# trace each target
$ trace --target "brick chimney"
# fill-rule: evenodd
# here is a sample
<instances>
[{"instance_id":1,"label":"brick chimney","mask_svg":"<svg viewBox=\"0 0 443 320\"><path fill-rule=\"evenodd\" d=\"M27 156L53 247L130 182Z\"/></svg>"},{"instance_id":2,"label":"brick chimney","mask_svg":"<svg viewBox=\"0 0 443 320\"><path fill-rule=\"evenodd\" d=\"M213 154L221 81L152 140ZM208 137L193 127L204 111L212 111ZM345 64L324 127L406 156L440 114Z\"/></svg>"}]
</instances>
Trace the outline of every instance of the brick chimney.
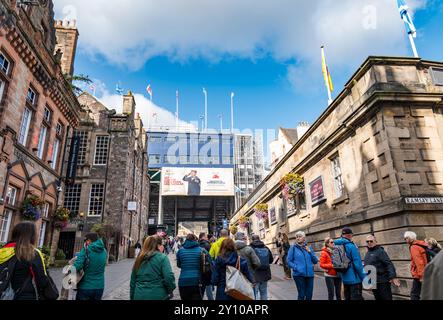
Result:
<instances>
[{"instance_id":1,"label":"brick chimney","mask_svg":"<svg viewBox=\"0 0 443 320\"><path fill-rule=\"evenodd\" d=\"M55 54L59 49L62 54L61 61L61 67L63 74L74 75L74 62L75 58L78 39L79 34L76 25L76 20L69 21L65 20L66 21L55 21L55 27L57 43L55 47Z\"/></svg>"},{"instance_id":2,"label":"brick chimney","mask_svg":"<svg viewBox=\"0 0 443 320\"><path fill-rule=\"evenodd\" d=\"M130 115L135 113L135 109L136 105L134 97L131 91L129 91L128 94L124 95L123 98L123 114Z\"/></svg>"}]
</instances>

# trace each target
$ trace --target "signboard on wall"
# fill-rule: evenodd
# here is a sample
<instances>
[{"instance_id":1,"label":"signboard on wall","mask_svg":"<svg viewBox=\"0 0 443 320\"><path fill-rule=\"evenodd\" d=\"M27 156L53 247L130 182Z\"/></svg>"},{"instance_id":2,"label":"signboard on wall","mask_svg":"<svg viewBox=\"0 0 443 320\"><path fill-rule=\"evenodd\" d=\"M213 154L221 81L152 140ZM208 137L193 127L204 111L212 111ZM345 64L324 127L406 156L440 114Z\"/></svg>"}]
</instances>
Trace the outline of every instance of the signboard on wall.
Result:
<instances>
[{"instance_id":1,"label":"signboard on wall","mask_svg":"<svg viewBox=\"0 0 443 320\"><path fill-rule=\"evenodd\" d=\"M276 212L276 208L275 207L271 207L273 208L270 208L269 213L270 223L273 224L277 222Z\"/></svg>"},{"instance_id":2,"label":"signboard on wall","mask_svg":"<svg viewBox=\"0 0 443 320\"><path fill-rule=\"evenodd\" d=\"M162 172L161 183L162 196L234 196L234 183L233 168L177 168L163 168Z\"/></svg>"},{"instance_id":3,"label":"signboard on wall","mask_svg":"<svg viewBox=\"0 0 443 320\"><path fill-rule=\"evenodd\" d=\"M313 206L325 200L325 196L323 178L324 177L320 176L309 184L310 188L311 201Z\"/></svg>"}]
</instances>

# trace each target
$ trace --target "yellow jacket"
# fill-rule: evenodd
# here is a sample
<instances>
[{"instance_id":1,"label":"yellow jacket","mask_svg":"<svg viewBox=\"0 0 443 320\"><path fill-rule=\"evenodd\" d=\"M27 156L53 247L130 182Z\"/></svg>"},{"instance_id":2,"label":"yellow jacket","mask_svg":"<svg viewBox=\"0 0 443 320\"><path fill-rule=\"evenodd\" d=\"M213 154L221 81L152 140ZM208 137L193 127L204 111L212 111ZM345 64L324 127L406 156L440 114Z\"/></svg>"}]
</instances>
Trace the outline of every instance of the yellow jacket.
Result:
<instances>
[{"instance_id":1,"label":"yellow jacket","mask_svg":"<svg viewBox=\"0 0 443 320\"><path fill-rule=\"evenodd\" d=\"M10 260L15 254L15 248L13 247L5 247L0 249L0 264L2 264ZM35 250L39 255L42 261L44 272L46 276L47 274L44 258L42 253L39 249L35 248Z\"/></svg>"},{"instance_id":2,"label":"yellow jacket","mask_svg":"<svg viewBox=\"0 0 443 320\"><path fill-rule=\"evenodd\" d=\"M220 238L214 243L212 245L209 253L210 253L211 258L214 260L218 257L220 250L222 242L228 238Z\"/></svg>"}]
</instances>

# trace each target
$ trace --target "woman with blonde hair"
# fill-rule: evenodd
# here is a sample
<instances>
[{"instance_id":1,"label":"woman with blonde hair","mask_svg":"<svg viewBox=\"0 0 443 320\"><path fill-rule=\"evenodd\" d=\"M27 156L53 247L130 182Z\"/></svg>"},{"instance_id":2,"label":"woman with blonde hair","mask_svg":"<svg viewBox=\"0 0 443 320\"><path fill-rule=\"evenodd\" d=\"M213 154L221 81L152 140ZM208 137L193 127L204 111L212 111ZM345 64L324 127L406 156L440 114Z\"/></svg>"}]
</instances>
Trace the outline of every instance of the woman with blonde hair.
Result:
<instances>
[{"instance_id":1,"label":"woman with blonde hair","mask_svg":"<svg viewBox=\"0 0 443 320\"><path fill-rule=\"evenodd\" d=\"M292 280L291 274L291 270L288 265L287 260L288 255L290 247L290 244L289 239L286 233L283 233L282 236L282 244L281 242L282 250L282 261L285 274L285 279L288 280Z\"/></svg>"},{"instance_id":2,"label":"woman with blonde hair","mask_svg":"<svg viewBox=\"0 0 443 320\"><path fill-rule=\"evenodd\" d=\"M429 249L433 251L435 254L435 255L439 254L442 249L442 246L438 243L436 239L432 238L429 238L425 239L425 241L427 244Z\"/></svg>"},{"instance_id":3,"label":"woman with blonde hair","mask_svg":"<svg viewBox=\"0 0 443 320\"><path fill-rule=\"evenodd\" d=\"M5 290L4 294L8 295L8 297L4 296L2 298L6 300L56 300L59 295L50 298L46 296L45 290L50 284L44 261L43 255L36 247L38 237L35 224L31 222L22 222L15 226L12 232L12 240L0 249L0 265L6 266L12 271L12 275L10 279L10 289Z\"/></svg>"},{"instance_id":4,"label":"woman with blonde hair","mask_svg":"<svg viewBox=\"0 0 443 320\"><path fill-rule=\"evenodd\" d=\"M161 237L155 236L150 236L145 241L142 250L136 260L132 271L130 285L130 300L169 300L171 297L173 292L176 287L174 274L171 267L168 257L163 253L164 251L163 241Z\"/></svg>"}]
</instances>

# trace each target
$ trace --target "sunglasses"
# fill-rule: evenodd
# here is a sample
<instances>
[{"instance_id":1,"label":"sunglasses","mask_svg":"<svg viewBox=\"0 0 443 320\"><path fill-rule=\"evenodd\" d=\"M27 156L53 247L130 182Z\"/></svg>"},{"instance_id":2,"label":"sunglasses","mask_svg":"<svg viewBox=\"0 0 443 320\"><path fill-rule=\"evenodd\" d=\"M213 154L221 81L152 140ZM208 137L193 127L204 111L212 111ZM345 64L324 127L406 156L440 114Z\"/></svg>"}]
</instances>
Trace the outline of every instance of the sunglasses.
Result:
<instances>
[{"instance_id":1,"label":"sunglasses","mask_svg":"<svg viewBox=\"0 0 443 320\"><path fill-rule=\"evenodd\" d=\"M374 241L372 240L367 240L369 241L365 241L369 244L370 243L374 243Z\"/></svg>"}]
</instances>

